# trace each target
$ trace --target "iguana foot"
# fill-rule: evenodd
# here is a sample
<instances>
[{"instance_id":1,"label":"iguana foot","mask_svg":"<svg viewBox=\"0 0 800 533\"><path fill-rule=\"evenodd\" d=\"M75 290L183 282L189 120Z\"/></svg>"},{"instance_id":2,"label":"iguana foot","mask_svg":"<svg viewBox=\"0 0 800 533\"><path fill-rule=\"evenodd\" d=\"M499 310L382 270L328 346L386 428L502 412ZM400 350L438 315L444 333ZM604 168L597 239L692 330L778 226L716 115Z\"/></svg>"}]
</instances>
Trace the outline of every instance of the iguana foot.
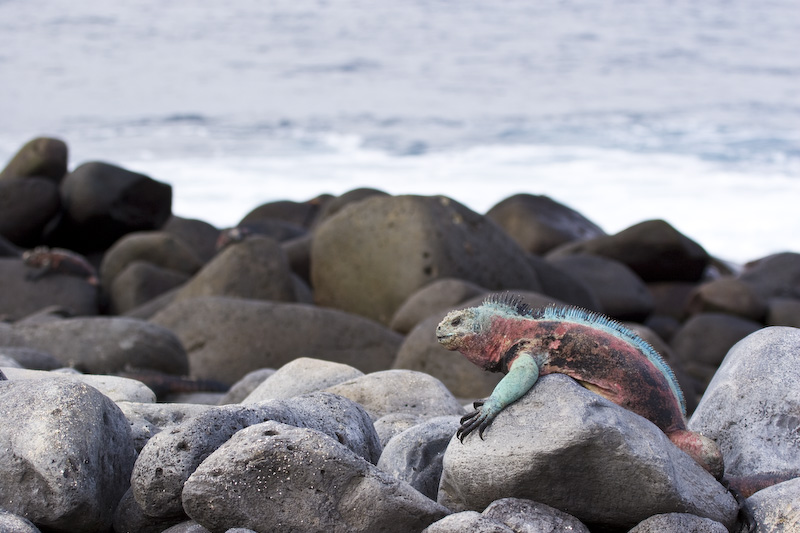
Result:
<instances>
[{"instance_id":1,"label":"iguana foot","mask_svg":"<svg viewBox=\"0 0 800 533\"><path fill-rule=\"evenodd\" d=\"M461 426L457 432L457 436L462 442L466 436L477 428L479 432L479 436L483 441L483 433L500 411L502 409L496 406L490 397L488 400L474 402L473 406L476 410L460 418Z\"/></svg>"},{"instance_id":2,"label":"iguana foot","mask_svg":"<svg viewBox=\"0 0 800 533\"><path fill-rule=\"evenodd\" d=\"M745 498L738 490L731 486L727 480L723 479L721 483L735 499L739 507L737 516L736 531L738 533L754 533L757 528L757 524L752 512L747 503Z\"/></svg>"}]
</instances>

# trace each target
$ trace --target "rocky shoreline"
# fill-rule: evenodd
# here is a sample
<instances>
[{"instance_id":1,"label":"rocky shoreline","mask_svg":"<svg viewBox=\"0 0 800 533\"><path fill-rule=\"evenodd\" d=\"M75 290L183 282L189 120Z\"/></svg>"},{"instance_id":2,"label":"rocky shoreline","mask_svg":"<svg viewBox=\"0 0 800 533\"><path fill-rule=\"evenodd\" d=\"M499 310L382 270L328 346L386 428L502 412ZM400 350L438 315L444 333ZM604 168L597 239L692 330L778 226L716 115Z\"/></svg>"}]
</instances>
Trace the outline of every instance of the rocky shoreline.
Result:
<instances>
[{"instance_id":1,"label":"rocky shoreline","mask_svg":"<svg viewBox=\"0 0 800 533\"><path fill-rule=\"evenodd\" d=\"M236 228L225 229L171 215L171 187L108 163L85 163L68 172L68 146L58 139L38 138L23 146L0 174L0 482L0 531L87 532L361 531L366 532L657 531L726 532L741 528L740 505L730 491L671 443L655 425L559 375L544 376L528 394L500 414L481 440L476 434L458 442L454 435L468 403L488 395L501 376L483 371L438 344L433 331L447 310L480 304L490 293L512 291L532 306L576 305L622 321L656 348L673 367L687 399L689 428L715 440L725 455L725 480L738 489L760 532L800 530L800 253L785 252L735 267L709 256L703 247L662 220L647 220L611 236L576 211L542 196L516 194L481 215L446 197L393 196L368 188L302 202L271 201L246 214Z\"/></svg>"}]
</instances>

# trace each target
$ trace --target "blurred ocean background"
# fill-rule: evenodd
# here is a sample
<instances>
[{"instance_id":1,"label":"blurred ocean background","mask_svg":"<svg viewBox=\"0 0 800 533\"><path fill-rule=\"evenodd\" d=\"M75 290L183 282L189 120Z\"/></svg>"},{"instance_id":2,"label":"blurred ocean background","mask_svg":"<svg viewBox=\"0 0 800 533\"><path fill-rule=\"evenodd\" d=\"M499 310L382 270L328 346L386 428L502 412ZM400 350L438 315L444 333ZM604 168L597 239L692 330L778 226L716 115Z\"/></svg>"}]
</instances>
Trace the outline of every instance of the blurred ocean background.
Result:
<instances>
[{"instance_id":1,"label":"blurred ocean background","mask_svg":"<svg viewBox=\"0 0 800 533\"><path fill-rule=\"evenodd\" d=\"M232 0L228 2L0 0L0 166L28 139L41 135L62 137L70 146L70 167L93 159L111 162L174 185L174 213L224 226L233 225L257 204L280 199L306 200L325 192L338 194L357 187L375 187L391 193L445 194L481 212L514 193L545 194L577 210L611 233L646 219L663 218L721 258L741 262L784 250L800 251L800 3L796 0L596 0L592 1L518 0Z\"/></svg>"}]
</instances>

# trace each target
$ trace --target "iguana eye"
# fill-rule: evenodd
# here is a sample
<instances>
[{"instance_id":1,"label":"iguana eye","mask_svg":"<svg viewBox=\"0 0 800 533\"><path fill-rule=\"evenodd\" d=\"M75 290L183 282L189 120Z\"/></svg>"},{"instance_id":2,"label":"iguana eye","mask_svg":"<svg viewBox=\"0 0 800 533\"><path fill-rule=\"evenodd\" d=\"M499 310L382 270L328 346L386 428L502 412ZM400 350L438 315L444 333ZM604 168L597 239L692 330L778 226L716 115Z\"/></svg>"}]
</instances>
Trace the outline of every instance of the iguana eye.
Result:
<instances>
[{"instance_id":1,"label":"iguana eye","mask_svg":"<svg viewBox=\"0 0 800 533\"><path fill-rule=\"evenodd\" d=\"M461 317L457 317L451 321L451 325L453 326L457 326L461 324L462 320Z\"/></svg>"}]
</instances>

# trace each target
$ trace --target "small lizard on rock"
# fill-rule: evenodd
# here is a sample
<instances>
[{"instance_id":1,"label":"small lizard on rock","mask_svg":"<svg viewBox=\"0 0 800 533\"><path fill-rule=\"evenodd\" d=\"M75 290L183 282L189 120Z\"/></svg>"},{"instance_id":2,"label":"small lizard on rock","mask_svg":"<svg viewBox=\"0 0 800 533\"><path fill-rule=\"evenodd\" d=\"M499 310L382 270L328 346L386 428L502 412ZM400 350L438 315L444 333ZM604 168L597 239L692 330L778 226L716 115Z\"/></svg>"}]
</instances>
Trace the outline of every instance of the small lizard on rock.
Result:
<instances>
[{"instance_id":1,"label":"small lizard on rock","mask_svg":"<svg viewBox=\"0 0 800 533\"><path fill-rule=\"evenodd\" d=\"M501 410L521 397L534 386L540 375L559 373L570 376L587 389L651 421L663 431L671 441L718 479L722 478L724 468L722 454L714 441L686 428L683 394L671 369L648 343L619 323L605 316L578 308L550 306L534 311L518 297L510 295L495 295L486 299L481 306L449 312L436 329L437 340L447 349L460 351L473 363L486 370L506 374L486 401L475 402L475 411L465 416L457 435L462 440L476 428L480 436Z\"/></svg>"},{"instance_id":2,"label":"small lizard on rock","mask_svg":"<svg viewBox=\"0 0 800 533\"><path fill-rule=\"evenodd\" d=\"M58 248L51 248L44 246L40 246L22 253L22 260L26 266L39 269L26 276L30 280L35 281L46 275L54 273L71 275L85 278L88 283L95 286L99 286L99 278L96 270L85 257L69 250Z\"/></svg>"}]
</instances>

